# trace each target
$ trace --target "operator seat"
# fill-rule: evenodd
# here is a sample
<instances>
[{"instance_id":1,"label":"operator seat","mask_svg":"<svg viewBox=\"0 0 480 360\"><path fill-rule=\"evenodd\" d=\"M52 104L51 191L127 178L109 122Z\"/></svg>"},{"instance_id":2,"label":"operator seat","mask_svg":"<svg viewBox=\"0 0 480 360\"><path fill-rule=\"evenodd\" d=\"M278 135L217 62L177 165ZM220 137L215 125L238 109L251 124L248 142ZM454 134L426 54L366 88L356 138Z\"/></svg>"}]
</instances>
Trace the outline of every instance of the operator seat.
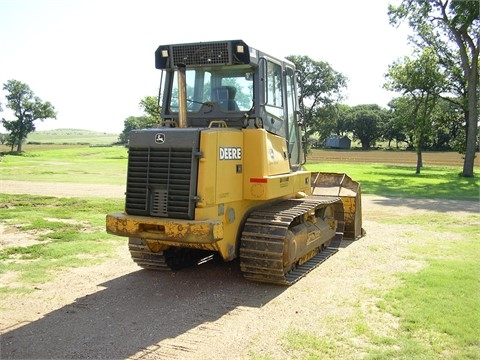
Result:
<instances>
[{"instance_id":1,"label":"operator seat","mask_svg":"<svg viewBox=\"0 0 480 360\"><path fill-rule=\"evenodd\" d=\"M221 86L214 88L212 99L213 100L217 101L222 109L230 111L234 111L239 110L237 103L234 99L236 94L236 88L233 86Z\"/></svg>"}]
</instances>

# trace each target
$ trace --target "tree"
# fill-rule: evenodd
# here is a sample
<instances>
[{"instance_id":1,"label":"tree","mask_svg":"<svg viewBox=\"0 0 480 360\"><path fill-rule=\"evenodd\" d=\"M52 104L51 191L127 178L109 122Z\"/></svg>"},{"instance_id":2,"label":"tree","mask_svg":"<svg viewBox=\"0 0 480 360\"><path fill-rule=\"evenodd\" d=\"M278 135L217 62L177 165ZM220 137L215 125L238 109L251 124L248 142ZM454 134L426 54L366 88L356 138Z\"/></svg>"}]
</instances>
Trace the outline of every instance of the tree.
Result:
<instances>
[{"instance_id":1,"label":"tree","mask_svg":"<svg viewBox=\"0 0 480 360\"><path fill-rule=\"evenodd\" d=\"M349 107L347 105L339 104L331 104L317 108L315 112L312 113L312 119L309 126L310 134L315 133L318 135L318 142L323 143L333 134L341 136L344 136L348 130L346 124L345 111L346 113L345 107Z\"/></svg>"},{"instance_id":2,"label":"tree","mask_svg":"<svg viewBox=\"0 0 480 360\"><path fill-rule=\"evenodd\" d=\"M161 114L161 109L158 103L157 97L151 96L146 96L140 101L139 106L144 112L145 116L149 117L156 120L157 121L159 121Z\"/></svg>"},{"instance_id":3,"label":"tree","mask_svg":"<svg viewBox=\"0 0 480 360\"><path fill-rule=\"evenodd\" d=\"M389 102L388 106L389 108L389 114L384 124L384 127L382 133L382 138L388 142L388 147L391 148L391 142L395 141L397 150L399 147L399 143L403 142L407 143L407 147L410 147L410 144L408 140L406 129L408 128L404 123L408 121L409 117L402 117L403 113L397 110L402 107L401 100L404 98L396 98Z\"/></svg>"},{"instance_id":4,"label":"tree","mask_svg":"<svg viewBox=\"0 0 480 360\"><path fill-rule=\"evenodd\" d=\"M137 117L133 116L130 116L124 120L124 129L119 136L119 142L124 143L128 143L130 131L138 129L151 128L154 124L149 117L145 116L141 116Z\"/></svg>"},{"instance_id":5,"label":"tree","mask_svg":"<svg viewBox=\"0 0 480 360\"><path fill-rule=\"evenodd\" d=\"M160 119L161 109L158 104L156 97L150 96L146 96L140 100L139 107L144 111L144 115L139 117L131 116L124 120L124 129L119 136L119 142L126 143L128 142L129 135L130 131L137 129L148 128L152 128L158 123Z\"/></svg>"},{"instance_id":6,"label":"tree","mask_svg":"<svg viewBox=\"0 0 480 360\"><path fill-rule=\"evenodd\" d=\"M352 108L348 105L344 104L338 104L336 107L338 115L333 133L334 134L340 137L347 136L347 134L350 130L350 124L348 120L348 115L351 109ZM332 134L331 132L330 135Z\"/></svg>"},{"instance_id":7,"label":"tree","mask_svg":"<svg viewBox=\"0 0 480 360\"><path fill-rule=\"evenodd\" d=\"M404 96L393 99L388 105L391 112L391 116L389 121L386 125L386 128L383 135L386 140L395 140L398 148L398 142L403 141L407 143L407 149L414 149L414 132L415 124L414 126L413 116L411 112L412 108L409 97Z\"/></svg>"},{"instance_id":8,"label":"tree","mask_svg":"<svg viewBox=\"0 0 480 360\"><path fill-rule=\"evenodd\" d=\"M0 133L0 144L4 144L4 143L6 140L6 136L4 134ZM0 101L0 112L2 112L3 111L2 104Z\"/></svg>"},{"instance_id":9,"label":"tree","mask_svg":"<svg viewBox=\"0 0 480 360\"><path fill-rule=\"evenodd\" d=\"M457 99L450 99L440 98L433 115L433 125L432 142L431 146L432 150L455 150L461 152L465 149L465 134L463 122L463 111Z\"/></svg>"},{"instance_id":10,"label":"tree","mask_svg":"<svg viewBox=\"0 0 480 360\"><path fill-rule=\"evenodd\" d=\"M306 106L302 109L307 132L307 138L317 131L322 136L329 136L336 127L336 122L338 118L338 110L336 107L338 101L342 99L342 91L346 86L347 81L346 77L332 68L327 62L321 61L315 61L307 56L299 56L291 55L286 58L293 62L300 75L300 84L301 88L300 103Z\"/></svg>"},{"instance_id":11,"label":"tree","mask_svg":"<svg viewBox=\"0 0 480 360\"><path fill-rule=\"evenodd\" d=\"M56 113L54 108L50 102L43 102L39 97L35 96L33 92L28 85L16 80L8 80L3 86L3 90L8 92L6 96L7 102L6 107L13 111L16 120L8 120L2 119L2 124L9 133L7 141L12 147L17 146L17 152L21 152L23 143L29 133L35 131L35 126L34 121L38 120L42 121L49 118L56 118Z\"/></svg>"},{"instance_id":12,"label":"tree","mask_svg":"<svg viewBox=\"0 0 480 360\"><path fill-rule=\"evenodd\" d=\"M399 6L389 5L390 22L395 25L407 20L416 35L411 37L412 42L419 47L427 46L434 49L445 72L445 77L449 84L449 89L456 99L460 100L459 104L463 110L466 124L465 130L466 134L465 156L462 176L469 177L473 176L474 163L478 125L479 74L478 69L479 62L480 34L479 1L452 0L402 0Z\"/></svg>"},{"instance_id":13,"label":"tree","mask_svg":"<svg viewBox=\"0 0 480 360\"><path fill-rule=\"evenodd\" d=\"M375 104L358 105L351 107L347 115L349 129L353 134L355 138L359 139L362 145L362 150L369 150L376 141L381 138L383 120L386 118L387 112L379 106Z\"/></svg>"},{"instance_id":14,"label":"tree","mask_svg":"<svg viewBox=\"0 0 480 360\"><path fill-rule=\"evenodd\" d=\"M388 74L386 76L387 81L385 87L390 90L401 92L408 98L411 105L411 115L414 120L415 146L417 154L417 165L416 172L418 175L423 164L422 157L422 151L427 136L432 127L432 114L441 93L445 87L444 82L444 76L440 71L438 63L438 58L431 48L425 48L419 55L417 59L411 59L407 57L389 66Z\"/></svg>"}]
</instances>

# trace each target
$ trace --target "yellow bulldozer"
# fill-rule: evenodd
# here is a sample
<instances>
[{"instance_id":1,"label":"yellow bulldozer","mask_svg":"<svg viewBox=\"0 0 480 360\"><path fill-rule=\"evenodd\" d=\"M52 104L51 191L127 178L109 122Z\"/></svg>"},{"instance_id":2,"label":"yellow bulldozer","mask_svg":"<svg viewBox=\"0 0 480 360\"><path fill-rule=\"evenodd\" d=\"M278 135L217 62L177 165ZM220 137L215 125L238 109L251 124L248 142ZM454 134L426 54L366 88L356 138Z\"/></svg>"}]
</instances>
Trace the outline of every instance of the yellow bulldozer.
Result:
<instances>
[{"instance_id":1,"label":"yellow bulldozer","mask_svg":"<svg viewBox=\"0 0 480 360\"><path fill-rule=\"evenodd\" d=\"M159 102L162 111L159 127L132 131L129 136L125 210L105 216L107 233L128 237L131 256L138 265L147 269L177 270L219 256L225 261L239 260L240 269L247 280L286 285L291 285L336 252L342 239L356 239L363 236L360 185L344 173L313 173L303 168L306 160L300 122L301 118L296 70L293 62L271 56L248 45L242 39L159 46L155 53L155 67L161 71Z\"/></svg>"}]
</instances>

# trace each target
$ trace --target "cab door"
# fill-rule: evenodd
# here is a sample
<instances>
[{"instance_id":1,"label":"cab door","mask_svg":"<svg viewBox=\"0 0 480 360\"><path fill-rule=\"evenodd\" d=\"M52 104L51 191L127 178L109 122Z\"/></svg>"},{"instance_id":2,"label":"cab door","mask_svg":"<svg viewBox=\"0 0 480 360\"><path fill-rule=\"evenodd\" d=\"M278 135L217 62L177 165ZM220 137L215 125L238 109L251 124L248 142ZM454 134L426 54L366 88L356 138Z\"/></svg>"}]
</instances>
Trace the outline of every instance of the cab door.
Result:
<instances>
[{"instance_id":1,"label":"cab door","mask_svg":"<svg viewBox=\"0 0 480 360\"><path fill-rule=\"evenodd\" d=\"M303 156L301 139L301 135L299 130L298 107L298 99L295 70L291 67L287 65L284 72L285 76L285 115L287 126L286 136L290 161L290 169L293 171L297 171L303 163Z\"/></svg>"}]
</instances>

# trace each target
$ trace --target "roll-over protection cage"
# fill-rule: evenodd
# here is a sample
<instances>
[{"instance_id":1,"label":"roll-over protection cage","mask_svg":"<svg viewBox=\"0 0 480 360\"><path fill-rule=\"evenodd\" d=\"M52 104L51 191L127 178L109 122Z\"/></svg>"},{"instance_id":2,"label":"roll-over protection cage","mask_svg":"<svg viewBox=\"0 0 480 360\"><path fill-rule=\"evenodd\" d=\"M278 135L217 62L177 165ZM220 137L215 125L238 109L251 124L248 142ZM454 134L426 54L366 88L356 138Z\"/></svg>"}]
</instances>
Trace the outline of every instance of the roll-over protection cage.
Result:
<instances>
[{"instance_id":1,"label":"roll-over protection cage","mask_svg":"<svg viewBox=\"0 0 480 360\"><path fill-rule=\"evenodd\" d=\"M227 65L250 64L250 49L248 45L241 40L231 40L227 41L220 41L200 43L169 45L159 46L155 53L155 67L158 69L166 69L176 67L180 65L189 66L202 66Z\"/></svg>"}]
</instances>

